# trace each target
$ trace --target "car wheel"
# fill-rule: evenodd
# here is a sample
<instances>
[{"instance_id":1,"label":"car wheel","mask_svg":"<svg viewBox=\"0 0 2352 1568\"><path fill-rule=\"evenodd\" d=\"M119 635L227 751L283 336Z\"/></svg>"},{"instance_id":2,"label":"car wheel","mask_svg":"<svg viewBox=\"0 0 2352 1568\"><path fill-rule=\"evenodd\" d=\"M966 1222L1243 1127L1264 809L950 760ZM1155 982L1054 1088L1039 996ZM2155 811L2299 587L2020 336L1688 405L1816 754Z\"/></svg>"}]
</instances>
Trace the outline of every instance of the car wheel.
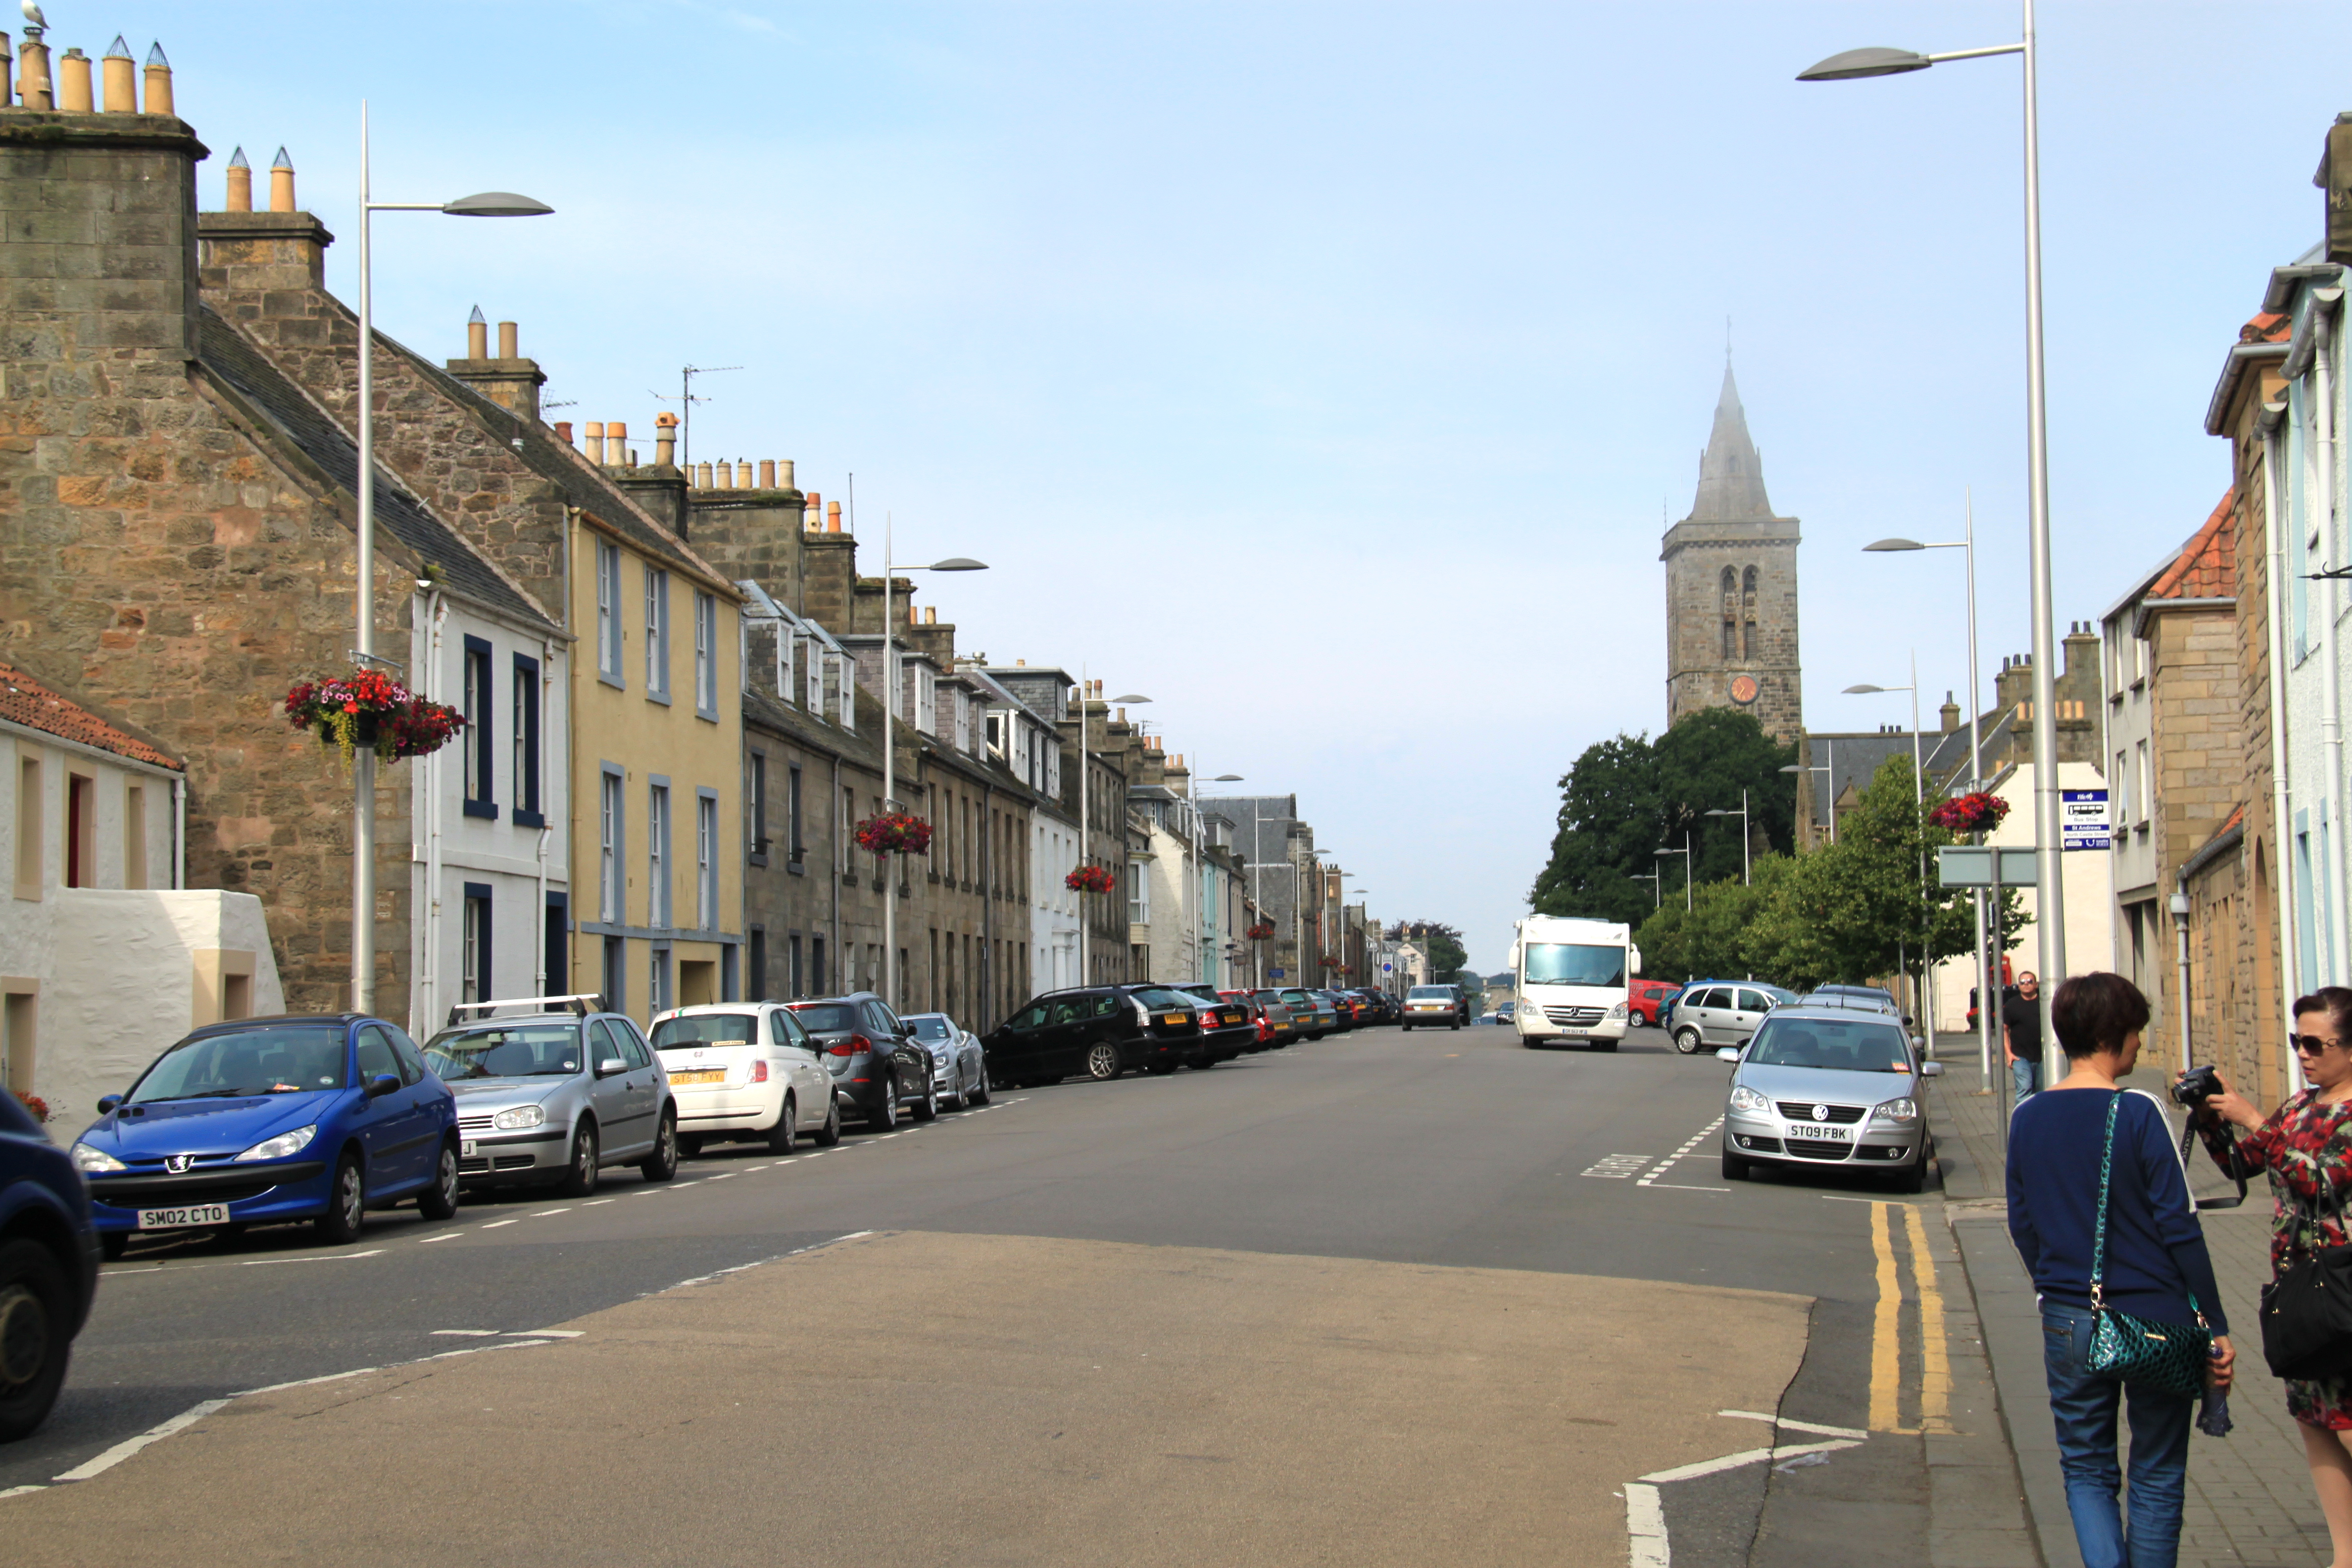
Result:
<instances>
[{"instance_id":1,"label":"car wheel","mask_svg":"<svg viewBox=\"0 0 2352 1568\"><path fill-rule=\"evenodd\" d=\"M107 1232L100 1235L101 1257L108 1261L119 1261L125 1254L131 1232Z\"/></svg>"},{"instance_id":2,"label":"car wheel","mask_svg":"<svg viewBox=\"0 0 2352 1568\"><path fill-rule=\"evenodd\" d=\"M987 1067L983 1059L980 1068L979 1079L970 1098L969 1104L985 1106L991 1101L992 1089Z\"/></svg>"},{"instance_id":3,"label":"car wheel","mask_svg":"<svg viewBox=\"0 0 2352 1568\"><path fill-rule=\"evenodd\" d=\"M1727 1149L1721 1152L1721 1174L1725 1180L1740 1181L1748 1179L1751 1162L1734 1154Z\"/></svg>"},{"instance_id":4,"label":"car wheel","mask_svg":"<svg viewBox=\"0 0 2352 1568\"><path fill-rule=\"evenodd\" d=\"M770 1152L780 1155L793 1152L796 1143L797 1123L797 1109L794 1098L789 1093L784 1097L777 1121L765 1134L766 1147Z\"/></svg>"},{"instance_id":5,"label":"car wheel","mask_svg":"<svg viewBox=\"0 0 2352 1568\"><path fill-rule=\"evenodd\" d=\"M360 1162L356 1154L345 1154L337 1164L331 1186L327 1208L314 1222L320 1241L332 1246L347 1245L359 1238L364 1223L364 1178Z\"/></svg>"},{"instance_id":6,"label":"car wheel","mask_svg":"<svg viewBox=\"0 0 2352 1568\"><path fill-rule=\"evenodd\" d=\"M454 1217L457 1210L460 1187L457 1148L454 1142L445 1142L440 1149L433 1184L418 1195L418 1208L427 1220L445 1221Z\"/></svg>"},{"instance_id":7,"label":"car wheel","mask_svg":"<svg viewBox=\"0 0 2352 1568\"><path fill-rule=\"evenodd\" d=\"M1604 1039L1592 1042L1592 1048L1612 1054L1617 1050L1619 1043L1617 1040Z\"/></svg>"},{"instance_id":8,"label":"car wheel","mask_svg":"<svg viewBox=\"0 0 2352 1568\"><path fill-rule=\"evenodd\" d=\"M899 1112L898 1090L895 1081L886 1080L883 1086L881 1101L875 1112L867 1116L867 1125L870 1131L880 1132L893 1131L898 1126Z\"/></svg>"},{"instance_id":9,"label":"car wheel","mask_svg":"<svg viewBox=\"0 0 2352 1568\"><path fill-rule=\"evenodd\" d=\"M939 1102L936 1084L927 1079L921 1099L913 1109L914 1120L919 1122L929 1122L935 1121L939 1114Z\"/></svg>"},{"instance_id":10,"label":"car wheel","mask_svg":"<svg viewBox=\"0 0 2352 1568\"><path fill-rule=\"evenodd\" d=\"M1206 1070L1213 1067L1225 1058L1204 1054L1201 1058L1192 1064L1195 1070Z\"/></svg>"},{"instance_id":11,"label":"car wheel","mask_svg":"<svg viewBox=\"0 0 2352 1568\"><path fill-rule=\"evenodd\" d=\"M703 1135L680 1133L677 1135L679 1153L682 1158L697 1158L703 1152L705 1142Z\"/></svg>"},{"instance_id":12,"label":"car wheel","mask_svg":"<svg viewBox=\"0 0 2352 1568\"><path fill-rule=\"evenodd\" d=\"M1110 1081L1119 1077L1123 1069L1117 1046L1108 1041L1098 1042L1089 1048L1086 1058L1086 1069L1088 1077L1097 1081Z\"/></svg>"},{"instance_id":13,"label":"car wheel","mask_svg":"<svg viewBox=\"0 0 2352 1568\"><path fill-rule=\"evenodd\" d=\"M665 1113L660 1120L653 1152L636 1166L644 1178L648 1183L666 1182L675 1177L678 1162L677 1141L674 1113Z\"/></svg>"},{"instance_id":14,"label":"car wheel","mask_svg":"<svg viewBox=\"0 0 2352 1568\"><path fill-rule=\"evenodd\" d=\"M826 1122L814 1136L814 1140L820 1147L829 1148L837 1146L841 1140L841 1121L839 1107L837 1100L830 1105Z\"/></svg>"},{"instance_id":15,"label":"car wheel","mask_svg":"<svg viewBox=\"0 0 2352 1568\"><path fill-rule=\"evenodd\" d=\"M1674 1038L1675 1047L1678 1052L1686 1056L1697 1053L1702 1044L1701 1034L1694 1027L1686 1026L1675 1032Z\"/></svg>"},{"instance_id":16,"label":"car wheel","mask_svg":"<svg viewBox=\"0 0 2352 1568\"><path fill-rule=\"evenodd\" d=\"M1929 1163L1927 1151L1923 1148L1920 1156L1907 1167L1894 1173L1889 1184L1892 1190L1899 1194L1918 1194L1926 1188Z\"/></svg>"},{"instance_id":17,"label":"car wheel","mask_svg":"<svg viewBox=\"0 0 2352 1568\"><path fill-rule=\"evenodd\" d=\"M598 1185L600 1172L598 1138L593 1122L583 1121L575 1132L566 1175L559 1189L562 1196L581 1197L592 1194Z\"/></svg>"},{"instance_id":18,"label":"car wheel","mask_svg":"<svg viewBox=\"0 0 2352 1568\"><path fill-rule=\"evenodd\" d=\"M23 1438L38 1427L52 1407L66 1375L71 1343L68 1326L73 1316L73 1292L66 1268L47 1246L22 1239L0 1245L0 1443Z\"/></svg>"}]
</instances>

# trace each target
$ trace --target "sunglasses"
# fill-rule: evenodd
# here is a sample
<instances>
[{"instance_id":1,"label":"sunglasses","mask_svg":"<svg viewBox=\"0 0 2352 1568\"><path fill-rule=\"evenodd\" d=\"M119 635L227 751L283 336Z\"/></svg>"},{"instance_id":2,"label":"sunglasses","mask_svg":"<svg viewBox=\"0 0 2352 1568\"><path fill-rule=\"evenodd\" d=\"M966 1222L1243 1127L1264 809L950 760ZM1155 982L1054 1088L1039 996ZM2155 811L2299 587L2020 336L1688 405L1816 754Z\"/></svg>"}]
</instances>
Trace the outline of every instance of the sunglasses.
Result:
<instances>
[{"instance_id":1,"label":"sunglasses","mask_svg":"<svg viewBox=\"0 0 2352 1568\"><path fill-rule=\"evenodd\" d=\"M2343 1041L2305 1035L2294 1037L2294 1047L2299 1055L2316 1055L2329 1047L2343 1046Z\"/></svg>"}]
</instances>

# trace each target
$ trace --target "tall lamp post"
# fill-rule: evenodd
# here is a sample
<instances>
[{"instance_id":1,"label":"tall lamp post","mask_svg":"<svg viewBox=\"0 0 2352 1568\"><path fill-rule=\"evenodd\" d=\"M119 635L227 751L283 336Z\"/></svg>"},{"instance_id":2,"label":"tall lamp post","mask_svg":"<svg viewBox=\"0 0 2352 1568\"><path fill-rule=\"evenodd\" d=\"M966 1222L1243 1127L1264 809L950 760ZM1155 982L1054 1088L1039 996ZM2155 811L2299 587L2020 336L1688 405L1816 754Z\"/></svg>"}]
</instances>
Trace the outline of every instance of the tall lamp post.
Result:
<instances>
[{"instance_id":1,"label":"tall lamp post","mask_svg":"<svg viewBox=\"0 0 2352 1568\"><path fill-rule=\"evenodd\" d=\"M1654 864L1655 858L1672 855L1679 855L1685 858L1685 888L1686 914L1693 908L1691 889L1692 870L1692 852L1689 847L1689 836L1686 831L1685 847L1679 849L1668 847L1660 847L1654 852Z\"/></svg>"},{"instance_id":2,"label":"tall lamp post","mask_svg":"<svg viewBox=\"0 0 2352 1568\"><path fill-rule=\"evenodd\" d=\"M1089 773L1088 770L1091 689L1083 667L1079 710L1080 761L1078 785L1081 810L1079 850L1081 866L1086 864L1089 847ZM1082 987L1090 984L1090 931L1089 909L1081 900L1081 915L1079 983ZM1123 706L1145 705L1153 700L1147 696L1129 693L1110 700ZM1114 889L1114 897L1123 889Z\"/></svg>"},{"instance_id":3,"label":"tall lamp post","mask_svg":"<svg viewBox=\"0 0 2352 1568\"><path fill-rule=\"evenodd\" d=\"M354 661L401 667L374 651L373 608L374 536L374 416L373 408L372 216L380 211L431 211L457 216L501 217L547 216L554 209L531 198L507 192L480 193L444 203L377 203L371 196L368 104L362 99L361 112L357 403L358 448ZM372 1013L375 959L373 920L375 897L374 830L375 754L372 747L356 747L353 752L354 811L352 1005L355 1012Z\"/></svg>"},{"instance_id":4,"label":"tall lamp post","mask_svg":"<svg viewBox=\"0 0 2352 1568\"><path fill-rule=\"evenodd\" d=\"M1879 47L1853 50L1825 59L1799 75L1799 81L1837 80L1907 73L1948 61L2018 53L2022 60L2023 172L2027 333L2029 502L2032 718L2038 916L2035 921L2046 1057L2054 1063L2058 1049L2050 1010L2056 985L2065 973L2061 829L2062 815L2055 731L2055 640L2052 588L2039 189L2036 53L2033 0L2022 0L2022 37L2016 43L1931 55Z\"/></svg>"},{"instance_id":5,"label":"tall lamp post","mask_svg":"<svg viewBox=\"0 0 2352 1568\"><path fill-rule=\"evenodd\" d=\"M1969 790L1984 788L1980 750L1979 671L1972 495L1964 506L1965 529L1963 541L1922 542L1901 538L1884 539L1864 547L1866 552L1887 552L1956 548L1965 551L1969 707L1969 717L1970 752ZM1979 978L1977 1008L1981 1074L1986 1086L1990 1088L1993 1002L2000 993L1993 979L1997 965L1988 952L1988 930L1984 890L1973 890L1975 941Z\"/></svg>"},{"instance_id":6,"label":"tall lamp post","mask_svg":"<svg viewBox=\"0 0 2352 1568\"><path fill-rule=\"evenodd\" d=\"M1865 683L1844 688L1843 695L1909 692L1913 722L1911 728L1915 779L1915 808L1921 835L1918 869L1922 914L1921 990L1918 997L1925 1015L1925 1033L1931 1056L1935 1028L1933 968L1930 952L1932 927L1927 912L1927 864L1924 837L1924 781L1915 652L1911 658L1911 683L1895 688Z\"/></svg>"},{"instance_id":7,"label":"tall lamp post","mask_svg":"<svg viewBox=\"0 0 2352 1568\"><path fill-rule=\"evenodd\" d=\"M1833 742L1824 741L1825 751L1832 760L1823 765L1809 765L1790 764L1779 769L1781 773L1803 775L1817 773L1830 774L1832 792L1828 802L1830 841L1833 846L1837 842L1834 784L1833 754Z\"/></svg>"},{"instance_id":8,"label":"tall lamp post","mask_svg":"<svg viewBox=\"0 0 2352 1568\"><path fill-rule=\"evenodd\" d=\"M986 564L970 558L954 557L921 566L895 567L893 561L892 519L886 513L882 615L884 643L882 753L885 813L895 809L895 746L893 737L895 709L900 694L893 605L895 571L961 572L986 570ZM895 921L898 878L886 878L884 904L885 948L885 998L894 1010L903 1005L898 994Z\"/></svg>"},{"instance_id":9,"label":"tall lamp post","mask_svg":"<svg viewBox=\"0 0 2352 1568\"><path fill-rule=\"evenodd\" d=\"M1654 870L1651 873L1637 873L1628 874L1628 879L1639 880L1643 879L1651 880L1654 885L1654 910L1662 906L1662 880L1660 873Z\"/></svg>"},{"instance_id":10,"label":"tall lamp post","mask_svg":"<svg viewBox=\"0 0 2352 1568\"><path fill-rule=\"evenodd\" d=\"M1710 809L1703 814L1707 816L1716 817L1738 816L1743 822L1743 885L1752 885L1750 857L1748 791L1744 786L1742 792L1742 806L1736 811L1723 808Z\"/></svg>"},{"instance_id":11,"label":"tall lamp post","mask_svg":"<svg viewBox=\"0 0 2352 1568\"><path fill-rule=\"evenodd\" d=\"M1193 846L1192 935L1196 968L1208 967L1201 944L1202 887L1205 880L1204 863L1204 833L1198 807L1197 773L1187 772L1188 803L1192 808ZM1244 782L1243 776L1229 773L1216 776L1209 782ZM1203 973L1197 978L1212 984L1215 982L1214 974Z\"/></svg>"}]
</instances>

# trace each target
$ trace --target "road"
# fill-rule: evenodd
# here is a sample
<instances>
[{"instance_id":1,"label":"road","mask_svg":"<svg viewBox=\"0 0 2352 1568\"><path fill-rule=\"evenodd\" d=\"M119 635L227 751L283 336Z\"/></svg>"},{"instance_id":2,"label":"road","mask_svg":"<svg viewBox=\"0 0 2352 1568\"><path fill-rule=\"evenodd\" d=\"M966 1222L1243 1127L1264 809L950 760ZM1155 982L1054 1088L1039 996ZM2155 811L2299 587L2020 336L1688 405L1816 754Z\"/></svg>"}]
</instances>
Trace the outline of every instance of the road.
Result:
<instances>
[{"instance_id":1,"label":"road","mask_svg":"<svg viewBox=\"0 0 2352 1568\"><path fill-rule=\"evenodd\" d=\"M17 1563L313 1560L349 1538L353 1492L373 1500L372 1559L423 1562L446 1547L454 1518L499 1562L624 1562L684 1544L719 1563L772 1557L783 1538L815 1563L1325 1561L1624 1561L1718 1564L1926 1561L1927 1435L1980 1417L1950 1409L1939 1284L1955 1279L1939 1220L1856 1176L1722 1181L1713 1135L1726 1075L1644 1030L1617 1054L1524 1051L1504 1028L1361 1031L1171 1078L1057 1085L828 1152L718 1149L662 1186L620 1172L593 1198L469 1201L450 1223L381 1214L354 1247L317 1249L300 1231L144 1246L111 1266L52 1424L0 1454L0 1505ZM153 1530L159 1494L219 1516L208 1553ZM228 1404L116 1463L119 1446L213 1400ZM1773 1462L1721 1462L1780 1445Z\"/></svg>"}]
</instances>

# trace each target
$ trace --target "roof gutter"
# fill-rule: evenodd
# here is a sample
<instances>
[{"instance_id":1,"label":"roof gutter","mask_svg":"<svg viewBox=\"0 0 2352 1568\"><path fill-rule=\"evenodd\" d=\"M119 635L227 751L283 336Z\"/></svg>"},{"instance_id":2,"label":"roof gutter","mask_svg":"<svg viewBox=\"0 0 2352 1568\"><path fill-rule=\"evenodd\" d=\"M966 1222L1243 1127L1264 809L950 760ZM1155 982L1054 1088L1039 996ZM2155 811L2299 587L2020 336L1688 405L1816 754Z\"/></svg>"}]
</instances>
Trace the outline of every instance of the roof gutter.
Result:
<instances>
[{"instance_id":1,"label":"roof gutter","mask_svg":"<svg viewBox=\"0 0 2352 1568\"><path fill-rule=\"evenodd\" d=\"M2286 358L2293 344L2278 342L2257 342L2233 344L2225 358L2223 369L2211 396L2205 419L2206 432L2212 437L2224 434L2228 411L2249 368L2256 364Z\"/></svg>"},{"instance_id":2,"label":"roof gutter","mask_svg":"<svg viewBox=\"0 0 2352 1568\"><path fill-rule=\"evenodd\" d=\"M2235 609L2239 601L2233 597L2198 597L2194 598L2147 598L2141 602L2133 616L2132 633L2135 637L2144 637L2148 622L2157 614L2167 611L2189 610Z\"/></svg>"}]
</instances>

